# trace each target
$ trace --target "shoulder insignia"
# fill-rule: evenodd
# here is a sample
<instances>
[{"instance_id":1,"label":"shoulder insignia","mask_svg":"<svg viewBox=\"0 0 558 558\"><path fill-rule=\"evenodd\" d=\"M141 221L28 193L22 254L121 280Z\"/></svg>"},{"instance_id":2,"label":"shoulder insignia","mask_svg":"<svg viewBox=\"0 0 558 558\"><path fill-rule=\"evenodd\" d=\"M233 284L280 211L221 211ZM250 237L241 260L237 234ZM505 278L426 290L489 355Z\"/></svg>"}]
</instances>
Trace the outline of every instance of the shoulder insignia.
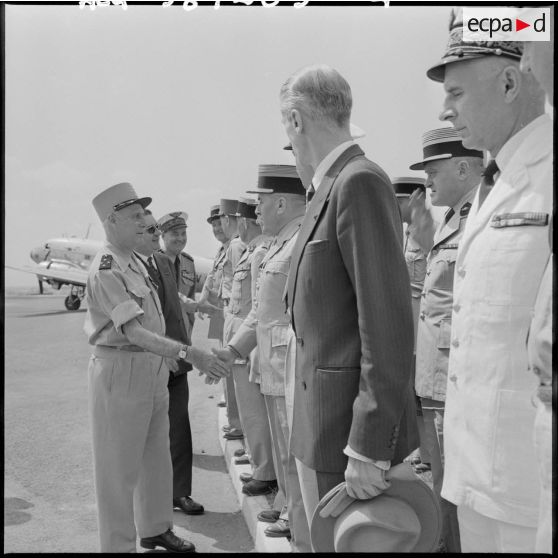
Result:
<instances>
[{"instance_id":1,"label":"shoulder insignia","mask_svg":"<svg viewBox=\"0 0 558 558\"><path fill-rule=\"evenodd\" d=\"M461 208L460 213L460 217L467 217L470 211L471 205L471 203L470 202L466 202Z\"/></svg>"},{"instance_id":2,"label":"shoulder insignia","mask_svg":"<svg viewBox=\"0 0 558 558\"><path fill-rule=\"evenodd\" d=\"M181 252L181 255L188 259L189 260L193 262L194 261L193 257L189 254L185 252Z\"/></svg>"},{"instance_id":3,"label":"shoulder insignia","mask_svg":"<svg viewBox=\"0 0 558 558\"><path fill-rule=\"evenodd\" d=\"M101 258L100 264L99 266L99 270L109 270L112 268L113 256L110 254L104 254Z\"/></svg>"}]
</instances>

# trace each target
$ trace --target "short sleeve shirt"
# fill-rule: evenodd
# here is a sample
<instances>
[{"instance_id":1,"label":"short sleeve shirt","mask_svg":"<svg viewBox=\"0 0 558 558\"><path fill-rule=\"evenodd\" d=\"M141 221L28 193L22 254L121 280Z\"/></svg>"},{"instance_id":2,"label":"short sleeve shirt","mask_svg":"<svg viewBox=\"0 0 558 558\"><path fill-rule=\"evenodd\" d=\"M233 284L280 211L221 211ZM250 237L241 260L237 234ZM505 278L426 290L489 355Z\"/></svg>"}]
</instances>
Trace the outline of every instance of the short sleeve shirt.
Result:
<instances>
[{"instance_id":1,"label":"short sleeve shirt","mask_svg":"<svg viewBox=\"0 0 558 558\"><path fill-rule=\"evenodd\" d=\"M107 242L93 260L86 286L86 294L88 307L84 327L89 343L93 345L122 346L131 344L121 328L133 319L137 319L143 327L150 332L163 335L165 331L164 318L157 293L157 289L136 257L130 254L125 254L113 245Z\"/></svg>"}]
</instances>

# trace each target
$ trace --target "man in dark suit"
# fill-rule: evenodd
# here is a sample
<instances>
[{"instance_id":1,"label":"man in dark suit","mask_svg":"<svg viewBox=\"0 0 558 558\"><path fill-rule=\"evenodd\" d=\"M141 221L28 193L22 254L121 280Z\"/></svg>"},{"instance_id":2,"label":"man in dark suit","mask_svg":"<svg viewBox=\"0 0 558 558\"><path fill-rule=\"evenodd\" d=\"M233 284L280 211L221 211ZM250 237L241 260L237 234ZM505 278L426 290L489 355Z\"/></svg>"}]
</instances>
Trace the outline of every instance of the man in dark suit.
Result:
<instances>
[{"instance_id":1,"label":"man in dark suit","mask_svg":"<svg viewBox=\"0 0 558 558\"><path fill-rule=\"evenodd\" d=\"M193 456L191 430L188 412L189 386L188 388L187 372L192 370L192 365L182 360L166 359L169 370L169 379L168 384L169 400L170 445L173 469L173 505L189 515L196 515L204 513L204 508L190 497L192 481L192 464ZM146 224L143 241L137 249L136 254L157 286L157 290L164 316L167 336L189 345L191 344L180 303L175 269L171 259L159 251L159 240L161 233L154 218L149 210L146 210L145 220Z\"/></svg>"},{"instance_id":2,"label":"man in dark suit","mask_svg":"<svg viewBox=\"0 0 558 558\"><path fill-rule=\"evenodd\" d=\"M401 462L418 444L411 379L413 351L413 328L409 279L402 251L402 224L390 179L378 165L368 160L351 138L349 123L352 104L351 90L345 79L335 70L327 66L312 66L294 73L282 86L280 94L282 120L299 167L310 165L314 172L308 191L309 205L294 248L287 285L287 299L295 343L293 423L289 449L295 457L307 515L310 519L319 499L336 484L346 480L348 495L365 500L378 495L390 485L385 476L391 465Z\"/></svg>"}]
</instances>

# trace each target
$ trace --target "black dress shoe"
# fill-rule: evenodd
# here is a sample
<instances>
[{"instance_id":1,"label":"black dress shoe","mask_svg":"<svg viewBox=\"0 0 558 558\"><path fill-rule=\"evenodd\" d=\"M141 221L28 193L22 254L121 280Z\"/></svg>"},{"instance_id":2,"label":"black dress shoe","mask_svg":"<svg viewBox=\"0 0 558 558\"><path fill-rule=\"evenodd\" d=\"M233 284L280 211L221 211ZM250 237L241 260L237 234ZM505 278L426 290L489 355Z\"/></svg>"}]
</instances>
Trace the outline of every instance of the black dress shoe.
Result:
<instances>
[{"instance_id":1,"label":"black dress shoe","mask_svg":"<svg viewBox=\"0 0 558 558\"><path fill-rule=\"evenodd\" d=\"M140 539L140 544L143 548L150 549L155 549L157 546L162 547L171 552L186 553L195 552L195 546L190 542L175 535L171 529L168 529L167 531L157 536Z\"/></svg>"},{"instance_id":2,"label":"black dress shoe","mask_svg":"<svg viewBox=\"0 0 558 558\"><path fill-rule=\"evenodd\" d=\"M269 481L264 481L253 479L244 484L242 488L242 493L251 496L255 496L268 494L274 491L277 487L277 480Z\"/></svg>"},{"instance_id":3,"label":"black dress shoe","mask_svg":"<svg viewBox=\"0 0 558 558\"><path fill-rule=\"evenodd\" d=\"M225 401L221 401L217 403L217 406L220 407L226 407L226 403Z\"/></svg>"},{"instance_id":4,"label":"black dress shoe","mask_svg":"<svg viewBox=\"0 0 558 558\"><path fill-rule=\"evenodd\" d=\"M189 515L199 515L204 513L204 507L200 504L195 501L189 496L177 498L173 498L173 507L178 508L186 514Z\"/></svg>"},{"instance_id":5,"label":"black dress shoe","mask_svg":"<svg viewBox=\"0 0 558 558\"><path fill-rule=\"evenodd\" d=\"M269 537L290 537L291 533L288 520L284 519L278 519L277 521L268 527L264 531L265 535Z\"/></svg>"},{"instance_id":6,"label":"black dress shoe","mask_svg":"<svg viewBox=\"0 0 558 558\"><path fill-rule=\"evenodd\" d=\"M246 454L245 448L240 448L234 451L234 456L236 457L240 457Z\"/></svg>"},{"instance_id":7,"label":"black dress shoe","mask_svg":"<svg viewBox=\"0 0 558 558\"><path fill-rule=\"evenodd\" d=\"M234 440L243 439L244 435L242 431L238 429L232 429L225 433L223 437L228 440Z\"/></svg>"},{"instance_id":8,"label":"black dress shoe","mask_svg":"<svg viewBox=\"0 0 558 558\"><path fill-rule=\"evenodd\" d=\"M257 519L260 521L268 523L274 523L278 520L280 515L280 511L271 509L267 510L263 510L257 515Z\"/></svg>"},{"instance_id":9,"label":"black dress shoe","mask_svg":"<svg viewBox=\"0 0 558 558\"><path fill-rule=\"evenodd\" d=\"M230 431L232 427L228 424L226 424L222 426L222 431L224 432L228 432Z\"/></svg>"}]
</instances>

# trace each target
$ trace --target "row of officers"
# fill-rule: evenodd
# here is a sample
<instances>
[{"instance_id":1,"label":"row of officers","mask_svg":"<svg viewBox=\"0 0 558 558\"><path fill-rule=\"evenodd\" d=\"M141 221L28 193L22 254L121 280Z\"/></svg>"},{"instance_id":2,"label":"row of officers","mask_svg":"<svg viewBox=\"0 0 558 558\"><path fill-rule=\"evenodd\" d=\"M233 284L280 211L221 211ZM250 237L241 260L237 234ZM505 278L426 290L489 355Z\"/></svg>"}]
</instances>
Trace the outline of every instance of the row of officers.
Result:
<instances>
[{"instance_id":1,"label":"row of officers","mask_svg":"<svg viewBox=\"0 0 558 558\"><path fill-rule=\"evenodd\" d=\"M552 373L547 362L550 302L544 279L552 276L548 238L551 198L551 125L544 113L544 95L527 69L518 67L523 48L516 43L478 43L473 49L462 40L462 24L454 17L447 51L427 75L449 89L441 118L454 125L423 134L423 157L409 168L426 172L426 180L404 177L391 181L378 165L368 160L351 135L350 117L352 102L349 84L336 70L322 65L300 69L280 88L281 113L296 165L260 165L254 199L222 200L207 217L221 245L197 302L193 293L195 272L179 241L170 252L164 235L186 233L186 214L173 212L157 222L145 209L152 199L138 197L130 184L116 184L92 200L106 231L107 244L93 262L87 286L88 311L84 328L94 349L88 369L101 551L135 551L136 529L143 547L191 553L193 545L172 533L172 504L186 512L204 512L190 497L190 485L173 492L174 451L171 382L193 366L212 384L224 378L229 425L224 437L243 440L253 474L244 476L243 492L249 496L277 491L273 508L260 514L270 536L289 536L294 551L456 552L461 551L525 552L551 549L549 430ZM209 336L221 346L209 352L190 345L194 312L210 314ZM432 469L433 491L405 463L420 445L420 461ZM431 204L449 208L437 225L426 206L425 187L430 189ZM478 74L494 88L489 109L477 90ZM462 104L460 91L470 88L472 100ZM482 151L488 149L493 159L485 166ZM184 390L175 403L187 409ZM167 255L158 252L161 231Z\"/></svg>"}]
</instances>

